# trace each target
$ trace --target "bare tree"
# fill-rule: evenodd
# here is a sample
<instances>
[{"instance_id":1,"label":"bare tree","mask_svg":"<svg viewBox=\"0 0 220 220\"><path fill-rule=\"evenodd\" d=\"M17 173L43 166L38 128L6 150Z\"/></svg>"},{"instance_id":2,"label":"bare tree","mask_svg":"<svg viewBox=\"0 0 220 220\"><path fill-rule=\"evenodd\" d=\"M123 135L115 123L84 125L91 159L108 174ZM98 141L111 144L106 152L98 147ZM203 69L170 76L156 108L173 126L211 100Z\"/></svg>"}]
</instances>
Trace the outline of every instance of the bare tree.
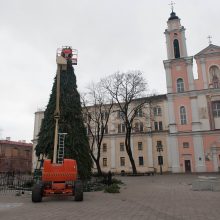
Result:
<instances>
[{"instance_id":1,"label":"bare tree","mask_svg":"<svg viewBox=\"0 0 220 220\"><path fill-rule=\"evenodd\" d=\"M119 113L120 117L124 124L125 130L125 141L126 151L129 157L132 166L132 170L135 175L137 171L131 148L131 135L134 124L134 120L138 113L149 100L149 99L143 97L147 97L146 91L147 93L147 82L143 77L141 71L130 71L125 73L120 73L118 72L108 77L101 80L103 86L119 108Z\"/></svg>"},{"instance_id":2,"label":"bare tree","mask_svg":"<svg viewBox=\"0 0 220 220\"><path fill-rule=\"evenodd\" d=\"M97 84L93 84L88 88L88 92L83 95L82 99L84 110L84 117L87 127L88 134L89 136L90 150L90 154L94 162L95 162L98 173L98 175L102 175L102 172L100 164L101 148L104 135L108 133L108 123L112 108L113 104L112 98L109 99L109 96L106 96L106 94L103 90L102 84L98 83Z\"/></svg>"}]
</instances>

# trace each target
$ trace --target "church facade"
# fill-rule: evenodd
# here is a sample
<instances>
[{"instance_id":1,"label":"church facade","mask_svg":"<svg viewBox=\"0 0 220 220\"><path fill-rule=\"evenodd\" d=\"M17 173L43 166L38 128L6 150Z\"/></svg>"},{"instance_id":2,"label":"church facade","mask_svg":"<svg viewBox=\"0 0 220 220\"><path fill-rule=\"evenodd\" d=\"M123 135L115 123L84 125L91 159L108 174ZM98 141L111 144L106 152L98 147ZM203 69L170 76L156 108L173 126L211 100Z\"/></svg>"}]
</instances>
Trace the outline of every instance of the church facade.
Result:
<instances>
[{"instance_id":1,"label":"church facade","mask_svg":"<svg viewBox=\"0 0 220 220\"><path fill-rule=\"evenodd\" d=\"M215 172L219 171L220 163L220 47L212 44L207 47L194 56L188 56L185 35L185 28L181 25L179 17L172 11L167 22L167 28L165 32L167 51L167 60L163 60L166 76L167 94L155 96L152 111L153 119L149 121L145 116L147 111L147 105L143 107L142 112L138 114L135 128L132 133L131 138L131 146L133 155L138 172L148 172L154 170L159 172L161 168L165 172L171 172L176 173L183 172ZM124 139L125 135L125 131L117 111L117 106L114 106L115 113L111 114L108 124L108 130L103 137L100 162L102 170L106 172L110 170L116 173L132 171L131 165L125 149ZM37 143L37 137L43 115L43 111L35 112L34 149ZM193 59L195 59L198 71L198 79L193 76ZM33 168L36 163L36 158L33 154ZM162 149L158 151L158 146ZM91 106L91 112L93 111Z\"/></svg>"},{"instance_id":2,"label":"church facade","mask_svg":"<svg viewBox=\"0 0 220 220\"><path fill-rule=\"evenodd\" d=\"M164 60L164 66L166 74L167 88L168 111L169 125L169 146L171 149L172 172L184 172L188 171L197 172L207 172L218 171L220 156L220 114L220 47L211 44L206 48L195 55L194 57L188 56L185 35L185 30L176 14L173 11L167 23L168 27L165 31L167 50L167 60ZM198 79L194 78L192 65L193 63L193 58L195 58L198 71Z\"/></svg>"}]
</instances>

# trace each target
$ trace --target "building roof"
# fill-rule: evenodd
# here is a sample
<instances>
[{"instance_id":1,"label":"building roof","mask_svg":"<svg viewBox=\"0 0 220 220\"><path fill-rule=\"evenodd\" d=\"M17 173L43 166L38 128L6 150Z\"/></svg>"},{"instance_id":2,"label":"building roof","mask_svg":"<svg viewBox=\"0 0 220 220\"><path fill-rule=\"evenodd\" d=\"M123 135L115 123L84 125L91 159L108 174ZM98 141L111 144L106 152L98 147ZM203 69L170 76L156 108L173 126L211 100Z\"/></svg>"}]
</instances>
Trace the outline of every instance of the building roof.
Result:
<instances>
[{"instance_id":1,"label":"building roof","mask_svg":"<svg viewBox=\"0 0 220 220\"><path fill-rule=\"evenodd\" d=\"M1 140L0 139L0 144L4 144L18 146L26 146L33 147L33 144L32 143L28 143L16 141Z\"/></svg>"},{"instance_id":2,"label":"building roof","mask_svg":"<svg viewBox=\"0 0 220 220\"><path fill-rule=\"evenodd\" d=\"M170 20L179 19L179 18L174 11L172 11L168 20Z\"/></svg>"},{"instance_id":3,"label":"building roof","mask_svg":"<svg viewBox=\"0 0 220 220\"><path fill-rule=\"evenodd\" d=\"M209 46L202 50L194 56L195 58L196 59L202 56L205 56L211 54L217 55L220 54L220 47L216 45L212 44L209 44Z\"/></svg>"},{"instance_id":4,"label":"building roof","mask_svg":"<svg viewBox=\"0 0 220 220\"><path fill-rule=\"evenodd\" d=\"M141 100L145 100L150 102L162 100L166 100L167 98L167 94L158 94L160 95L154 94L156 95L151 95L139 98L133 99L132 102L136 102ZM90 105L85 107L89 108L93 108L94 106L92 105ZM115 103L112 104L117 105L119 104L115 102ZM121 103L123 103L122 101ZM83 106L82 108L84 108Z\"/></svg>"}]
</instances>

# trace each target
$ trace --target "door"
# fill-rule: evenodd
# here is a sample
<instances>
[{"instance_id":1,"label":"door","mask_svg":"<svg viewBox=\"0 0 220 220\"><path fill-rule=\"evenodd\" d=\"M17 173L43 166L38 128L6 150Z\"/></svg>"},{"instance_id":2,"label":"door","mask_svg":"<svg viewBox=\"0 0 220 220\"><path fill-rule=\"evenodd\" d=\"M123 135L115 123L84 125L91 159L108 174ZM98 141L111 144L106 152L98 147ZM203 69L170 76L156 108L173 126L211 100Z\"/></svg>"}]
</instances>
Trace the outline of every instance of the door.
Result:
<instances>
[{"instance_id":1,"label":"door","mask_svg":"<svg viewBox=\"0 0 220 220\"><path fill-rule=\"evenodd\" d=\"M185 172L191 172L191 161L189 160L185 160Z\"/></svg>"}]
</instances>

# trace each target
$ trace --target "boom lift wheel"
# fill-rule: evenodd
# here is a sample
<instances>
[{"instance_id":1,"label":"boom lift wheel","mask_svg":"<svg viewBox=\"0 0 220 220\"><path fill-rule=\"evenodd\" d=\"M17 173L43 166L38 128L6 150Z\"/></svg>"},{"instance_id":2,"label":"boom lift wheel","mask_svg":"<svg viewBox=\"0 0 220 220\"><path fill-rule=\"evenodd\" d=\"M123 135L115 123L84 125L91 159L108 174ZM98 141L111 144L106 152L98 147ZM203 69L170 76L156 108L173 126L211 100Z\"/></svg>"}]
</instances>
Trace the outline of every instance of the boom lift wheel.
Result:
<instances>
[{"instance_id":1,"label":"boom lift wheel","mask_svg":"<svg viewBox=\"0 0 220 220\"><path fill-rule=\"evenodd\" d=\"M38 183L34 185L32 191L32 202L40 202L42 201L43 191L43 185L40 183Z\"/></svg>"},{"instance_id":2,"label":"boom lift wheel","mask_svg":"<svg viewBox=\"0 0 220 220\"><path fill-rule=\"evenodd\" d=\"M83 186L82 181L78 180L76 181L75 181L74 185L74 189L75 201L83 201Z\"/></svg>"}]
</instances>

